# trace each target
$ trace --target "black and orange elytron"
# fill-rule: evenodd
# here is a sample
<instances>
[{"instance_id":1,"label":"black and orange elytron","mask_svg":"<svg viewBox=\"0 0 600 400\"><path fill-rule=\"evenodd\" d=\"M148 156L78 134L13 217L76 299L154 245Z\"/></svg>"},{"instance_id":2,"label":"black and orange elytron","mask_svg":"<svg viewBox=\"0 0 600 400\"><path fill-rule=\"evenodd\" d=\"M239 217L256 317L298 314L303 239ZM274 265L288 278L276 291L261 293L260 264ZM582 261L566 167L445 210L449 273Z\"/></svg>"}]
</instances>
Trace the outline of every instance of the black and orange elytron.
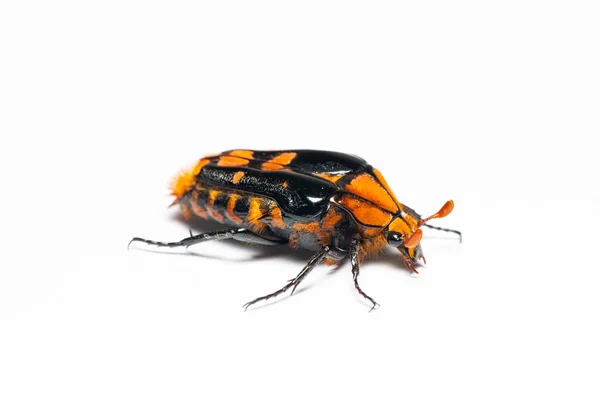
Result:
<instances>
[{"instance_id":1,"label":"black and orange elytron","mask_svg":"<svg viewBox=\"0 0 600 400\"><path fill-rule=\"evenodd\" d=\"M354 284L359 293L373 304L371 310L379 304L362 291L358 283L359 265L365 257L379 252L387 245L397 248L409 270L417 273L411 263L423 258L421 246L422 226L461 234L457 231L428 225L429 219L446 217L453 209L453 200L447 201L438 212L424 219L413 210L398 201L380 172L361 158L337 152L305 150L268 151L233 150L201 158L192 169L180 173L172 182L172 194L186 219L194 215L233 227L227 229L188 237L180 241L167 243L135 238L131 241L167 247L187 246L211 240L234 239L243 242L266 245L288 244L294 248L303 248L316 252L299 274L279 290L251 301L244 305L245 309L260 301L269 299L292 289L291 293L319 262L333 264L349 256L351 261Z\"/></svg>"}]
</instances>

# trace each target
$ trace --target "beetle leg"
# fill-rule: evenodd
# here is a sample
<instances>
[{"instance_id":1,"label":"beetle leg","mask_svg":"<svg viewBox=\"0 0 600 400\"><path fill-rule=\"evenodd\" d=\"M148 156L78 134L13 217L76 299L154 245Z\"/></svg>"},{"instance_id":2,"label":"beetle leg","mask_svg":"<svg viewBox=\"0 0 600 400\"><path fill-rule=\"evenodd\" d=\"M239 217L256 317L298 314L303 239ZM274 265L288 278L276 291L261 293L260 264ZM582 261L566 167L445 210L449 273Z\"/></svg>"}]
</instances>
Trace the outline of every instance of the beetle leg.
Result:
<instances>
[{"instance_id":1,"label":"beetle leg","mask_svg":"<svg viewBox=\"0 0 600 400\"><path fill-rule=\"evenodd\" d=\"M321 250L312 257L307 264L295 278L291 280L284 286L280 289L272 293L265 296L259 297L247 303L243 306L247 311L248 307L260 301L266 300L277 296L285 292L289 289L292 288L291 296L293 294L296 288L301 282L314 268L317 265L325 258L330 250L329 246L324 246Z\"/></svg>"},{"instance_id":2,"label":"beetle leg","mask_svg":"<svg viewBox=\"0 0 600 400\"><path fill-rule=\"evenodd\" d=\"M359 268L360 266L359 255L360 251L359 242L357 239L352 239L350 242L350 246L349 250L352 267L352 271L355 287L359 293L365 298L370 301L373 305L369 311L373 311L373 310L380 305L369 296L363 292L358 283Z\"/></svg>"},{"instance_id":3,"label":"beetle leg","mask_svg":"<svg viewBox=\"0 0 600 400\"><path fill-rule=\"evenodd\" d=\"M186 248L190 246L208 241L219 240L232 239L248 243L267 245L274 245L284 243L284 242L262 237L245 228L229 228L231 229L226 229L197 235L188 237L177 242L162 242L149 240L135 237L129 242L128 247L133 242L140 242L161 247L180 247L185 246Z\"/></svg>"},{"instance_id":4,"label":"beetle leg","mask_svg":"<svg viewBox=\"0 0 600 400\"><path fill-rule=\"evenodd\" d=\"M460 232L461 231L444 228L434 226L427 224L422 225L425 226L429 228L447 232L455 233L455 234L459 235L459 240L461 244L462 242L462 233Z\"/></svg>"}]
</instances>

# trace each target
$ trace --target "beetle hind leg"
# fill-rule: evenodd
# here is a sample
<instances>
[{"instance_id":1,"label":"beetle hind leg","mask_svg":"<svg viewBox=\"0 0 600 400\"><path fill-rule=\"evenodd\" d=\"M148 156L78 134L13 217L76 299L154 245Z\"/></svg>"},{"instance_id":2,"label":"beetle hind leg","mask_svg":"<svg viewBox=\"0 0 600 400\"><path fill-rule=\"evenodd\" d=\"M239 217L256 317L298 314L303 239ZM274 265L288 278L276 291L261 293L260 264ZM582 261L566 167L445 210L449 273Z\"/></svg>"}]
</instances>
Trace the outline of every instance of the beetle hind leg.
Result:
<instances>
[{"instance_id":1,"label":"beetle hind leg","mask_svg":"<svg viewBox=\"0 0 600 400\"><path fill-rule=\"evenodd\" d=\"M307 264L295 278L290 280L287 284L280 289L267 295L259 297L247 303L242 307L246 310L252 305L258 302L272 298L284 293L291 288L292 288L291 294L293 294L296 288L302 281L314 268L317 265L327 256L330 250L329 246L324 246L321 250L312 257Z\"/></svg>"},{"instance_id":2,"label":"beetle hind leg","mask_svg":"<svg viewBox=\"0 0 600 400\"><path fill-rule=\"evenodd\" d=\"M275 245L285 243L285 241L280 241L260 236L253 232L245 228L230 228L192 236L188 237L176 242L164 242L156 241L135 237L129 242L128 247L134 242L139 242L160 247L167 247L171 248L178 247L185 247L209 241L232 239L247 243L267 245Z\"/></svg>"}]
</instances>

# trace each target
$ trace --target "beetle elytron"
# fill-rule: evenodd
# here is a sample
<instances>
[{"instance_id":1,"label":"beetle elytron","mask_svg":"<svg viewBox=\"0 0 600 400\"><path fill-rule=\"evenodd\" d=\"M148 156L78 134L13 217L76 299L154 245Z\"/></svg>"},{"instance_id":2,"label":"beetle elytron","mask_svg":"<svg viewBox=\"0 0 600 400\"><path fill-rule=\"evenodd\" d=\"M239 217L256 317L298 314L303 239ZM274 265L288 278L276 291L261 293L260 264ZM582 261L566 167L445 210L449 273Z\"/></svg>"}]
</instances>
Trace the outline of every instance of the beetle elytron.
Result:
<instances>
[{"instance_id":1,"label":"beetle elytron","mask_svg":"<svg viewBox=\"0 0 600 400\"><path fill-rule=\"evenodd\" d=\"M172 194L187 220L193 215L232 226L228 229L191 236L180 241L168 243L135 238L131 241L167 247L187 246L211 240L234 239L243 242L266 245L289 243L290 247L308 249L316 252L299 274L279 290L251 301L244 305L245 309L260 301L269 299L292 289L292 294L301 281L321 262L333 264L349 255L351 261L354 284L359 293L372 303L372 311L378 304L360 288L358 283L359 267L364 257L377 253L387 245L397 248L409 270L416 272L411 263L424 257L421 248L422 226L461 234L457 231L427 225L429 219L446 217L453 209L453 200L446 202L438 212L424 219L412 209L399 202L378 170L359 157L336 152L308 150L268 151L233 150L201 158L192 169L183 172L172 182Z\"/></svg>"}]
</instances>

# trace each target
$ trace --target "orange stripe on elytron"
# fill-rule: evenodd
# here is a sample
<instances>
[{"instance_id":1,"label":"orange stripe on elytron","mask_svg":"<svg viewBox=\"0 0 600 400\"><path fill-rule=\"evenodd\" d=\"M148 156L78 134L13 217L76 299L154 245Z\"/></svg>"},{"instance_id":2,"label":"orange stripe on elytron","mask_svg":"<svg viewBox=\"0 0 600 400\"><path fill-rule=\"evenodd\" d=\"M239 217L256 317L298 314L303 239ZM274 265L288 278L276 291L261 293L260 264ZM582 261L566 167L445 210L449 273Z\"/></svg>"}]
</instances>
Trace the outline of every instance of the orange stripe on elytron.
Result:
<instances>
[{"instance_id":1,"label":"orange stripe on elytron","mask_svg":"<svg viewBox=\"0 0 600 400\"><path fill-rule=\"evenodd\" d=\"M170 186L171 194L179 198L191 188L195 181L195 176L199 174L203 166L211 162L206 159L200 159L193 168L186 170L182 170L175 176L171 182Z\"/></svg>"},{"instance_id":2,"label":"orange stripe on elytron","mask_svg":"<svg viewBox=\"0 0 600 400\"><path fill-rule=\"evenodd\" d=\"M289 153L283 153L269 160L270 163L278 164L283 165L287 165L295 158L297 154L292 152L287 152Z\"/></svg>"},{"instance_id":3,"label":"orange stripe on elytron","mask_svg":"<svg viewBox=\"0 0 600 400\"><path fill-rule=\"evenodd\" d=\"M264 202L264 200L257 198L253 198L250 202L249 210L247 217L247 222L249 226L259 233L265 230L267 227L266 223L259 220L264 217L264 213L261 209L261 206Z\"/></svg>"},{"instance_id":4,"label":"orange stripe on elytron","mask_svg":"<svg viewBox=\"0 0 600 400\"><path fill-rule=\"evenodd\" d=\"M232 180L233 184L237 184L241 179L243 177L245 173L243 171L239 171L235 173Z\"/></svg>"},{"instance_id":5,"label":"orange stripe on elytron","mask_svg":"<svg viewBox=\"0 0 600 400\"><path fill-rule=\"evenodd\" d=\"M367 225L385 227L390 223L392 216L388 213L369 203L357 199L352 196L347 195L342 197L340 203L351 212L358 221Z\"/></svg>"},{"instance_id":6,"label":"orange stripe on elytron","mask_svg":"<svg viewBox=\"0 0 600 400\"><path fill-rule=\"evenodd\" d=\"M243 220L236 215L235 216L234 209L236 202L241 196L237 194L230 194L229 197L230 195L227 205L226 215L228 219L239 225L243 224Z\"/></svg>"},{"instance_id":7,"label":"orange stripe on elytron","mask_svg":"<svg viewBox=\"0 0 600 400\"><path fill-rule=\"evenodd\" d=\"M358 196L368 200L393 213L397 211L398 208L395 202L388 192L376 181L374 177L369 174L361 174L355 178L348 184L345 187L348 191Z\"/></svg>"},{"instance_id":8,"label":"orange stripe on elytron","mask_svg":"<svg viewBox=\"0 0 600 400\"><path fill-rule=\"evenodd\" d=\"M280 170L285 168L281 165L268 162L266 162L261 165L261 169L264 170Z\"/></svg>"},{"instance_id":9,"label":"orange stripe on elytron","mask_svg":"<svg viewBox=\"0 0 600 400\"><path fill-rule=\"evenodd\" d=\"M237 157L239 157L247 159L253 159L253 151L245 150L235 150L230 152L229 151L229 155Z\"/></svg>"},{"instance_id":10,"label":"orange stripe on elytron","mask_svg":"<svg viewBox=\"0 0 600 400\"><path fill-rule=\"evenodd\" d=\"M345 175L341 174L337 175L322 173L318 174L314 174L314 175L332 182L335 183L341 178Z\"/></svg>"},{"instance_id":11,"label":"orange stripe on elytron","mask_svg":"<svg viewBox=\"0 0 600 400\"><path fill-rule=\"evenodd\" d=\"M282 217L282 212L280 208L273 203L272 203L270 207L270 215L272 218L272 220L271 224L275 227L282 229L286 228L286 226L284 221Z\"/></svg>"},{"instance_id":12,"label":"orange stripe on elytron","mask_svg":"<svg viewBox=\"0 0 600 400\"><path fill-rule=\"evenodd\" d=\"M208 219L208 212L202 207L197 203L198 199L199 193L198 191L194 191L190 200L190 204L193 212L200 217L204 219Z\"/></svg>"},{"instance_id":13,"label":"orange stripe on elytron","mask_svg":"<svg viewBox=\"0 0 600 400\"><path fill-rule=\"evenodd\" d=\"M224 220L224 219L222 215L217 212L214 208L214 203L216 199L219 194L219 191L213 190L209 190L209 197L207 205L207 210L210 216L217 221L223 224Z\"/></svg>"},{"instance_id":14,"label":"orange stripe on elytron","mask_svg":"<svg viewBox=\"0 0 600 400\"><path fill-rule=\"evenodd\" d=\"M241 166L249 164L249 160L242 158L238 157L226 156L221 156L217 164L219 166Z\"/></svg>"},{"instance_id":15,"label":"orange stripe on elytron","mask_svg":"<svg viewBox=\"0 0 600 400\"><path fill-rule=\"evenodd\" d=\"M394 201L400 208L401 209L403 209L403 205L398 201L395 195L391 189L389 185L379 170L375 169L374 168L374 173L377 178L386 191L387 191Z\"/></svg>"}]
</instances>

